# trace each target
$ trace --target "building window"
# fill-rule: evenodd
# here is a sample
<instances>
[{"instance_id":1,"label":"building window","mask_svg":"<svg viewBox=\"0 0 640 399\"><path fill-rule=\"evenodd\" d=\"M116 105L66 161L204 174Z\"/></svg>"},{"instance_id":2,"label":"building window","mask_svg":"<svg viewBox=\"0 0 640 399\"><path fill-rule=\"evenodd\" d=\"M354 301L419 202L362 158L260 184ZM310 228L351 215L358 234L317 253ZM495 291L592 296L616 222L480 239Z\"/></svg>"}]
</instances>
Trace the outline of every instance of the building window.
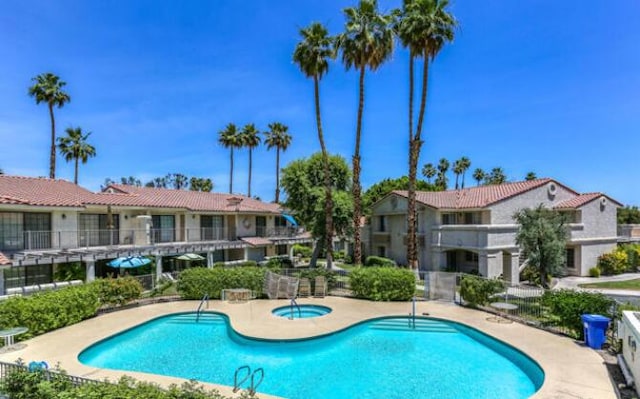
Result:
<instances>
[{"instance_id":1,"label":"building window","mask_svg":"<svg viewBox=\"0 0 640 399\"><path fill-rule=\"evenodd\" d=\"M23 222L21 213L13 212L0 212L0 250L20 250L24 248Z\"/></svg>"},{"instance_id":2,"label":"building window","mask_svg":"<svg viewBox=\"0 0 640 399\"><path fill-rule=\"evenodd\" d=\"M266 225L267 221L265 216L256 216L255 220L256 222L256 236L261 237L265 237L267 236Z\"/></svg>"},{"instance_id":3,"label":"building window","mask_svg":"<svg viewBox=\"0 0 640 399\"><path fill-rule=\"evenodd\" d=\"M379 216L378 217L378 231L381 232L385 232L387 231L386 224L386 217L385 215L381 215Z\"/></svg>"},{"instance_id":4,"label":"building window","mask_svg":"<svg viewBox=\"0 0 640 399\"><path fill-rule=\"evenodd\" d=\"M574 269L575 267L575 249L573 248L566 248L566 260L565 267L570 268Z\"/></svg>"},{"instance_id":5,"label":"building window","mask_svg":"<svg viewBox=\"0 0 640 399\"><path fill-rule=\"evenodd\" d=\"M274 223L276 228L281 227L287 227L287 224L286 219L282 216L275 216L274 221Z\"/></svg>"},{"instance_id":6,"label":"building window","mask_svg":"<svg viewBox=\"0 0 640 399\"><path fill-rule=\"evenodd\" d=\"M119 214L110 215L104 214L79 214L78 225L78 242L79 246L102 246L106 245L119 244ZM111 225L111 230L107 227Z\"/></svg>"},{"instance_id":7,"label":"building window","mask_svg":"<svg viewBox=\"0 0 640 399\"><path fill-rule=\"evenodd\" d=\"M447 225L456 224L456 219L457 221L456 214L454 213L444 213L440 216L442 216L442 223L443 225Z\"/></svg>"},{"instance_id":8,"label":"building window","mask_svg":"<svg viewBox=\"0 0 640 399\"><path fill-rule=\"evenodd\" d=\"M152 215L153 235L154 243L163 242L171 242L175 241L175 219L174 215Z\"/></svg>"},{"instance_id":9,"label":"building window","mask_svg":"<svg viewBox=\"0 0 640 399\"><path fill-rule=\"evenodd\" d=\"M224 235L223 231L224 227L224 217L221 215L201 215L200 220L201 234L202 240L224 240Z\"/></svg>"},{"instance_id":10,"label":"building window","mask_svg":"<svg viewBox=\"0 0 640 399\"><path fill-rule=\"evenodd\" d=\"M377 256L382 257L386 257L386 247L384 246L378 246L377 249Z\"/></svg>"},{"instance_id":11,"label":"building window","mask_svg":"<svg viewBox=\"0 0 640 399\"><path fill-rule=\"evenodd\" d=\"M287 249L287 245L277 245L276 248L276 254L279 255L287 255L288 253Z\"/></svg>"},{"instance_id":12,"label":"building window","mask_svg":"<svg viewBox=\"0 0 640 399\"><path fill-rule=\"evenodd\" d=\"M469 251L465 251L465 260L468 262L477 263L479 258L477 253Z\"/></svg>"},{"instance_id":13,"label":"building window","mask_svg":"<svg viewBox=\"0 0 640 399\"><path fill-rule=\"evenodd\" d=\"M45 265L37 265L13 267L0 271L0 273L4 272L5 289L14 288L32 285L51 283L52 281L52 265L49 264Z\"/></svg>"}]
</instances>

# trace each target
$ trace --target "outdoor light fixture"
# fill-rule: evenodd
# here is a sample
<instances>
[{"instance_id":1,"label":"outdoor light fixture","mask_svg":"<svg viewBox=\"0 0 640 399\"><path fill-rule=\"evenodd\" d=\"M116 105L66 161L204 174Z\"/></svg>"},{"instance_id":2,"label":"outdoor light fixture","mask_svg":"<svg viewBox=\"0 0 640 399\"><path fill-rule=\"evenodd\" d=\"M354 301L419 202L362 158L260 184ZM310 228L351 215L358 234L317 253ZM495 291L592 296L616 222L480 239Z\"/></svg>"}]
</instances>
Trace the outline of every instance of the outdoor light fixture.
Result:
<instances>
[{"instance_id":1,"label":"outdoor light fixture","mask_svg":"<svg viewBox=\"0 0 640 399\"><path fill-rule=\"evenodd\" d=\"M66 214L62 214L61 217L62 219L66 219Z\"/></svg>"}]
</instances>

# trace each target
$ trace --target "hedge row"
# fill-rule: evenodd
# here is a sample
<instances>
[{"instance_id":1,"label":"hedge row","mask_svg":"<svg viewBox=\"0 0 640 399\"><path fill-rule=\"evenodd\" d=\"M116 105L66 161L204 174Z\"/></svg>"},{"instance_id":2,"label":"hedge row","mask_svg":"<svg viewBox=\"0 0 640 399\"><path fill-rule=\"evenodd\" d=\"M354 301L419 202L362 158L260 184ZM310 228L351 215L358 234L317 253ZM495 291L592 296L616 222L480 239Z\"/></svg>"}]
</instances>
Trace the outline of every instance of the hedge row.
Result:
<instances>
[{"instance_id":1,"label":"hedge row","mask_svg":"<svg viewBox=\"0 0 640 399\"><path fill-rule=\"evenodd\" d=\"M368 267L366 268L358 268L352 271L349 276L351 289L357 297L378 301L405 301L411 299L415 293L416 283L414 274L409 269L405 269L386 267Z\"/></svg>"},{"instance_id":2,"label":"hedge row","mask_svg":"<svg viewBox=\"0 0 640 399\"><path fill-rule=\"evenodd\" d=\"M542 303L549 311L554 319L556 325L570 329L575 337L583 339L583 324L581 319L581 315L586 314L598 314L607 316L613 319L615 315L612 313L613 309L614 301L610 298L600 293L581 291L566 289L554 290L546 291L542 298Z\"/></svg>"},{"instance_id":3,"label":"hedge row","mask_svg":"<svg viewBox=\"0 0 640 399\"><path fill-rule=\"evenodd\" d=\"M388 258L376 256L368 256L365 260L365 266L374 266L391 267L395 267L397 263L393 260Z\"/></svg>"},{"instance_id":4,"label":"hedge row","mask_svg":"<svg viewBox=\"0 0 640 399\"><path fill-rule=\"evenodd\" d=\"M211 298L217 299L221 297L221 291L224 289L239 288L246 288L255 292L258 297L261 296L264 278L265 274L268 269L255 267L225 268L215 268L210 269L197 267L184 270L179 276L177 286L178 291L183 299L201 299L206 293Z\"/></svg>"},{"instance_id":5,"label":"hedge row","mask_svg":"<svg viewBox=\"0 0 640 399\"><path fill-rule=\"evenodd\" d=\"M85 384L76 387L64 372L50 373L41 370L30 372L24 369L10 371L0 386L0 393L7 395L13 399L70 399L74 398L95 399L229 399L214 390L206 390L200 385L192 381L179 386L171 385L168 389L164 389L153 383L140 382L126 376L121 378L117 383L101 382L93 384ZM256 397L245 392L239 397L246 399Z\"/></svg>"}]
</instances>

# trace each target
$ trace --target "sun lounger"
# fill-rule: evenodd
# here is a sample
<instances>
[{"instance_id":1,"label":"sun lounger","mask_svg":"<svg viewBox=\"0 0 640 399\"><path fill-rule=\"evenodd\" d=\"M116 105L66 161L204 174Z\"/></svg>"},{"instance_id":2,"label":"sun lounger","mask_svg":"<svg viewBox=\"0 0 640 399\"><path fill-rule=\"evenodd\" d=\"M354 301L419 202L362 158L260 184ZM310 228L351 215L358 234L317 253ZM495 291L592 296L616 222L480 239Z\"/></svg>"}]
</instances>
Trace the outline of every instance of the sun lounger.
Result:
<instances>
[{"instance_id":1,"label":"sun lounger","mask_svg":"<svg viewBox=\"0 0 640 399\"><path fill-rule=\"evenodd\" d=\"M324 276L316 276L315 280L314 293L314 297L324 297L326 294L326 281Z\"/></svg>"},{"instance_id":2,"label":"sun lounger","mask_svg":"<svg viewBox=\"0 0 640 399\"><path fill-rule=\"evenodd\" d=\"M309 297L311 294L311 286L310 282L308 278L300 278L298 289L298 297Z\"/></svg>"}]
</instances>

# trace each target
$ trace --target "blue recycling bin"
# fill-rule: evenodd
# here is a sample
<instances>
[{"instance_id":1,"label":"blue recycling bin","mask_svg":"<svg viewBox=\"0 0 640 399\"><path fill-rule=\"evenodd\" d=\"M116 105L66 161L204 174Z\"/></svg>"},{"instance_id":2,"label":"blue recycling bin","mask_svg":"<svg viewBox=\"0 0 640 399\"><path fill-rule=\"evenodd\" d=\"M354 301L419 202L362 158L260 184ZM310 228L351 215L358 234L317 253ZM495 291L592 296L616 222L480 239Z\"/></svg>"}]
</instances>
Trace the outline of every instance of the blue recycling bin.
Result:
<instances>
[{"instance_id":1,"label":"blue recycling bin","mask_svg":"<svg viewBox=\"0 0 640 399\"><path fill-rule=\"evenodd\" d=\"M584 328L584 332L585 344L591 348L596 349L601 349L606 339L606 332L609 325L610 319L604 316L593 314L583 314L581 317Z\"/></svg>"}]
</instances>

